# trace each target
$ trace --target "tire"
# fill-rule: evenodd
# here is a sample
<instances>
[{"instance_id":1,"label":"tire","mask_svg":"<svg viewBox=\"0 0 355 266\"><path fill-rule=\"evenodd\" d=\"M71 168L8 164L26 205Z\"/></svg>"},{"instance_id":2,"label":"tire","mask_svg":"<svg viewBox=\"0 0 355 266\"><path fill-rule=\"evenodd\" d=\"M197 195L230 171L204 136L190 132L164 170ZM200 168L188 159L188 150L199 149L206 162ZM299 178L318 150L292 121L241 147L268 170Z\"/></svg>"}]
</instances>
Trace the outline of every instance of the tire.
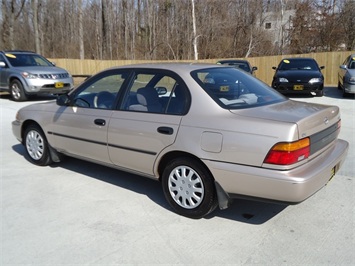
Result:
<instances>
[{"instance_id":1,"label":"tire","mask_svg":"<svg viewBox=\"0 0 355 266\"><path fill-rule=\"evenodd\" d=\"M338 87L337 85L338 90L342 90L342 87L340 82L338 80Z\"/></svg>"},{"instance_id":2,"label":"tire","mask_svg":"<svg viewBox=\"0 0 355 266\"><path fill-rule=\"evenodd\" d=\"M28 97L27 96L25 92L22 83L18 80L16 79L12 81L10 85L10 92L11 96L14 101L26 101Z\"/></svg>"},{"instance_id":3,"label":"tire","mask_svg":"<svg viewBox=\"0 0 355 266\"><path fill-rule=\"evenodd\" d=\"M178 158L169 162L163 171L162 182L163 191L166 199L170 205L178 214L191 218L198 219L203 217L214 210L217 205L217 197L213 178L207 169L198 160L189 158Z\"/></svg>"},{"instance_id":4,"label":"tire","mask_svg":"<svg viewBox=\"0 0 355 266\"><path fill-rule=\"evenodd\" d=\"M49 151L48 143L44 134L40 127L36 125L31 125L26 128L24 136L24 144L26 152L29 158L32 163L41 166L45 166L51 164L52 162Z\"/></svg>"},{"instance_id":5,"label":"tire","mask_svg":"<svg viewBox=\"0 0 355 266\"><path fill-rule=\"evenodd\" d=\"M323 90L320 90L316 92L316 96L318 97L322 97L324 94Z\"/></svg>"}]
</instances>

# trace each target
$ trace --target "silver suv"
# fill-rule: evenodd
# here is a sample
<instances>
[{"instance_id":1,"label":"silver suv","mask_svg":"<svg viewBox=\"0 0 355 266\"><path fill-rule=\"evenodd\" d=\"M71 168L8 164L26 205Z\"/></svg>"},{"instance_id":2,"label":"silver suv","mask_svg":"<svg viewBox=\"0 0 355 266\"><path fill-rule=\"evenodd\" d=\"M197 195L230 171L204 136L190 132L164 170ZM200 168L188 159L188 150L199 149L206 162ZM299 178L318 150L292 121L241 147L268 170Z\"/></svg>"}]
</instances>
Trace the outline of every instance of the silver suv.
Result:
<instances>
[{"instance_id":1,"label":"silver suv","mask_svg":"<svg viewBox=\"0 0 355 266\"><path fill-rule=\"evenodd\" d=\"M29 95L33 95L45 93L56 94L63 94L70 90L73 86L73 77L65 70L56 66L41 55L32 52L24 51L0 51L0 91L6 91L10 93L13 100L18 101L26 101Z\"/></svg>"}]
</instances>

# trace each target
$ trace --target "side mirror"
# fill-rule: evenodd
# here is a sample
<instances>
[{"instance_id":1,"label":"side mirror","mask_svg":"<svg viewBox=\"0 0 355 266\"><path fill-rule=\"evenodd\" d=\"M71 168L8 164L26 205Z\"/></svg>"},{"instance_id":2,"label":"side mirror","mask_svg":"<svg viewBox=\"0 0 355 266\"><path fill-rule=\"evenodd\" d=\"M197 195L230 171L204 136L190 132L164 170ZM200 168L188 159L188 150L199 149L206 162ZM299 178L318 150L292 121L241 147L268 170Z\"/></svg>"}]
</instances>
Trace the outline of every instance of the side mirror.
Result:
<instances>
[{"instance_id":1,"label":"side mirror","mask_svg":"<svg viewBox=\"0 0 355 266\"><path fill-rule=\"evenodd\" d=\"M57 105L62 106L68 106L70 103L70 99L68 95L67 94L63 94L58 96L56 101Z\"/></svg>"},{"instance_id":2,"label":"side mirror","mask_svg":"<svg viewBox=\"0 0 355 266\"><path fill-rule=\"evenodd\" d=\"M273 65L272 69L276 70L276 67L274 66Z\"/></svg>"},{"instance_id":3,"label":"side mirror","mask_svg":"<svg viewBox=\"0 0 355 266\"><path fill-rule=\"evenodd\" d=\"M346 70L347 68L347 66L345 65L340 65L339 68L342 69Z\"/></svg>"},{"instance_id":4,"label":"side mirror","mask_svg":"<svg viewBox=\"0 0 355 266\"><path fill-rule=\"evenodd\" d=\"M253 66L252 69L252 71L255 71L259 69L255 66Z\"/></svg>"},{"instance_id":5,"label":"side mirror","mask_svg":"<svg viewBox=\"0 0 355 266\"><path fill-rule=\"evenodd\" d=\"M164 87L155 87L156 91L157 91L158 95L163 95L167 93L167 89Z\"/></svg>"},{"instance_id":6,"label":"side mirror","mask_svg":"<svg viewBox=\"0 0 355 266\"><path fill-rule=\"evenodd\" d=\"M320 68L321 70L325 69L325 66L321 66Z\"/></svg>"},{"instance_id":7,"label":"side mirror","mask_svg":"<svg viewBox=\"0 0 355 266\"><path fill-rule=\"evenodd\" d=\"M55 66L56 66L56 63L55 62L51 62L52 65Z\"/></svg>"}]
</instances>

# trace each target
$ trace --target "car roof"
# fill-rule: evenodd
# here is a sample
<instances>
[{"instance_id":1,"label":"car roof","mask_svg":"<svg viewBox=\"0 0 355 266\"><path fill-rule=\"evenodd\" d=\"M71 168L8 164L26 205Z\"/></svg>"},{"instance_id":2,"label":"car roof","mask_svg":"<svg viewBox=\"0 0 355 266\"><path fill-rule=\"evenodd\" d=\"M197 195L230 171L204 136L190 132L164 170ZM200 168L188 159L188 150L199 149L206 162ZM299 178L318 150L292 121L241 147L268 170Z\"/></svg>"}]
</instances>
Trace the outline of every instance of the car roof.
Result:
<instances>
[{"instance_id":1,"label":"car roof","mask_svg":"<svg viewBox=\"0 0 355 266\"><path fill-rule=\"evenodd\" d=\"M132 68L153 69L161 69L173 71L180 71L184 72L188 71L189 72L191 71L204 69L208 68L212 68L225 67L220 65L209 63L187 63L189 62L183 63L172 62L170 63L147 63L135 64L120 66L112 67L109 69L119 69Z\"/></svg>"},{"instance_id":2,"label":"car roof","mask_svg":"<svg viewBox=\"0 0 355 266\"><path fill-rule=\"evenodd\" d=\"M0 52L5 53L30 53L34 54L36 53L32 51L20 50L1 50Z\"/></svg>"},{"instance_id":3,"label":"car roof","mask_svg":"<svg viewBox=\"0 0 355 266\"><path fill-rule=\"evenodd\" d=\"M295 60L299 61L306 60L312 60L317 61L313 58L307 57L290 57L288 58L284 58L280 61L287 60Z\"/></svg>"},{"instance_id":4,"label":"car roof","mask_svg":"<svg viewBox=\"0 0 355 266\"><path fill-rule=\"evenodd\" d=\"M233 59L229 59L227 60L220 60L216 63L248 63L248 61L246 60Z\"/></svg>"}]
</instances>

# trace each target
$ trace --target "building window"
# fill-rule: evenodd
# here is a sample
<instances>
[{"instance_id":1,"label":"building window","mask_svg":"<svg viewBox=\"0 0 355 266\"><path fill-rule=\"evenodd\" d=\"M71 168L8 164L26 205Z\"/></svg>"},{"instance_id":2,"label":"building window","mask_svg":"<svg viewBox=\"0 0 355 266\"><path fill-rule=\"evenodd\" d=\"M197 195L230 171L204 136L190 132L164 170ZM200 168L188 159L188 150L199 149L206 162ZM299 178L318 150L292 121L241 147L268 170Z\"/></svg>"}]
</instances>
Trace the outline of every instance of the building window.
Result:
<instances>
[{"instance_id":1,"label":"building window","mask_svg":"<svg viewBox=\"0 0 355 266\"><path fill-rule=\"evenodd\" d=\"M265 23L265 29L271 29L271 23Z\"/></svg>"}]
</instances>

